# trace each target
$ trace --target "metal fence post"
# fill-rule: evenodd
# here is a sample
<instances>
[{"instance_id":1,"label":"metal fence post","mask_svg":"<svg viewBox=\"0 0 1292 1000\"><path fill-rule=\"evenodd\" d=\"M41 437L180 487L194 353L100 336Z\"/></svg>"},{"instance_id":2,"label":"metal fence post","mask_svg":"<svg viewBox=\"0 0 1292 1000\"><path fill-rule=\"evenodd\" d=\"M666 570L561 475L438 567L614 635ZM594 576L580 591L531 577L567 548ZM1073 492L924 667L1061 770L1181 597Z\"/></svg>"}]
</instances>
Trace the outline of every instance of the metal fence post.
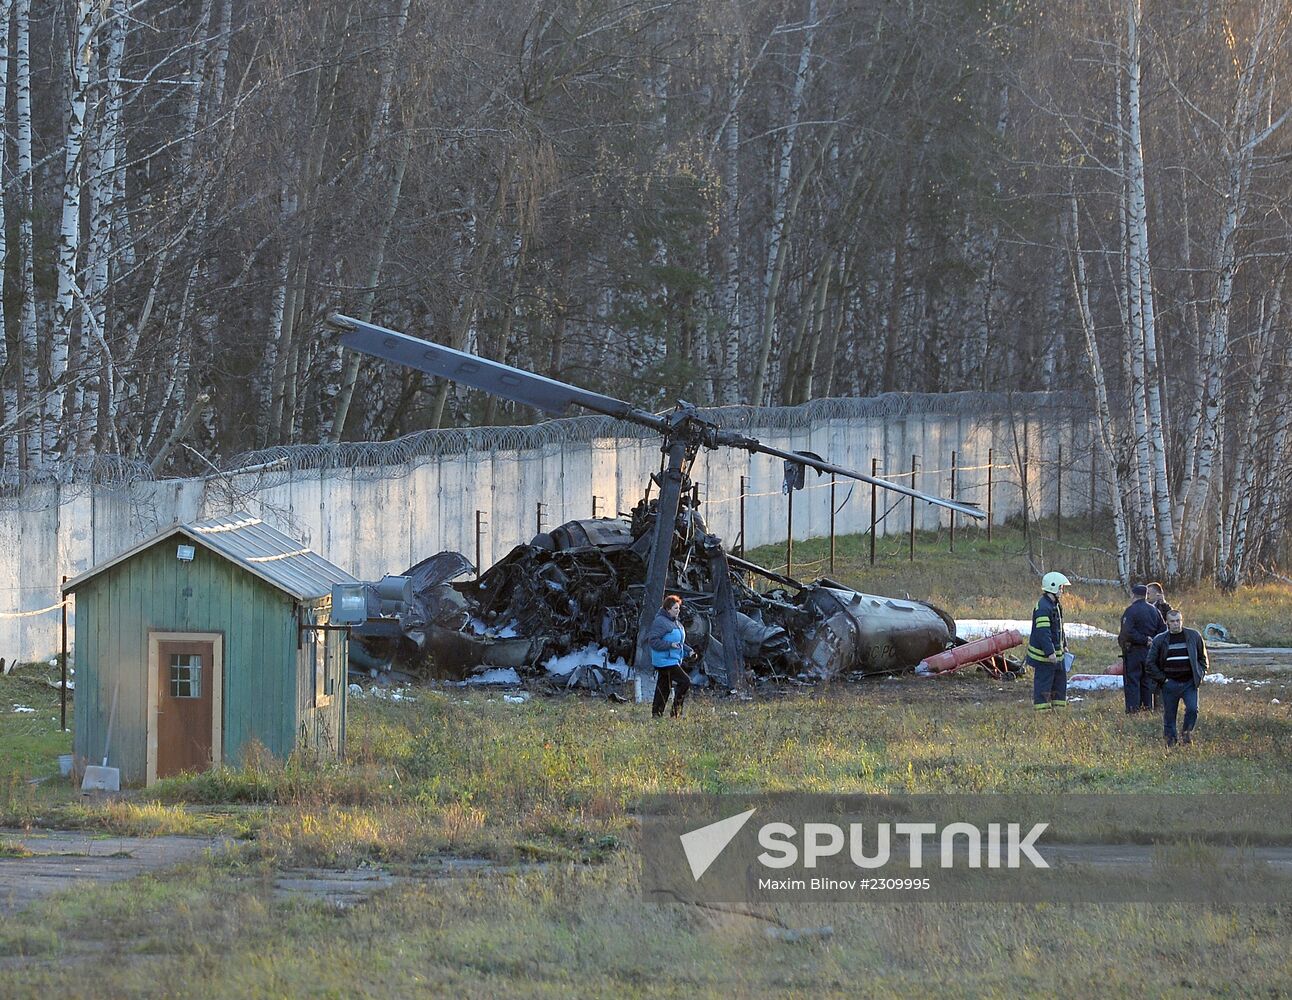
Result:
<instances>
[{"instance_id":1,"label":"metal fence post","mask_svg":"<svg viewBox=\"0 0 1292 1000\"><path fill-rule=\"evenodd\" d=\"M1056 491L1056 540L1061 540L1062 534L1062 520L1063 514L1062 510L1063 496L1063 451L1061 443L1057 451Z\"/></svg>"},{"instance_id":2,"label":"metal fence post","mask_svg":"<svg viewBox=\"0 0 1292 1000\"><path fill-rule=\"evenodd\" d=\"M954 449L951 456L951 472L950 499L955 502L956 496L957 474L957 453ZM949 552L954 552L955 533L956 523L956 513L953 508L950 512Z\"/></svg>"},{"instance_id":3,"label":"metal fence post","mask_svg":"<svg viewBox=\"0 0 1292 1000\"><path fill-rule=\"evenodd\" d=\"M1096 474L1097 462L1097 446L1092 442L1090 454L1090 491L1089 514L1089 533L1092 541L1095 533L1096 496L1097 488Z\"/></svg>"},{"instance_id":4,"label":"metal fence post","mask_svg":"<svg viewBox=\"0 0 1292 1000\"><path fill-rule=\"evenodd\" d=\"M1020 487L1022 501L1023 529L1025 538L1029 537L1030 529L1029 495L1028 482L1030 466L1027 437L1024 437Z\"/></svg>"},{"instance_id":5,"label":"metal fence post","mask_svg":"<svg viewBox=\"0 0 1292 1000\"><path fill-rule=\"evenodd\" d=\"M913 495L910 499L909 551L909 561L913 562L915 554L916 519L916 502ZM916 490L917 455L911 454L911 489Z\"/></svg>"},{"instance_id":6,"label":"metal fence post","mask_svg":"<svg viewBox=\"0 0 1292 1000\"><path fill-rule=\"evenodd\" d=\"M67 706L68 650L68 619L66 594L60 589L60 597L62 601L61 614L61 675L60 698L60 731L67 732L66 717ZM68 578L65 574L62 578L62 584L66 585Z\"/></svg>"},{"instance_id":7,"label":"metal fence post","mask_svg":"<svg viewBox=\"0 0 1292 1000\"><path fill-rule=\"evenodd\" d=\"M829 500L830 504L829 533L830 540L829 563L831 573L835 573L836 551L836 497L837 479L836 475L832 474Z\"/></svg>"},{"instance_id":8,"label":"metal fence post","mask_svg":"<svg viewBox=\"0 0 1292 1000\"><path fill-rule=\"evenodd\" d=\"M870 530L870 539L869 562L871 566L875 565L876 552L877 510L877 485L872 482L871 487ZM878 459L872 457L871 468L871 478L878 478Z\"/></svg>"},{"instance_id":9,"label":"metal fence post","mask_svg":"<svg viewBox=\"0 0 1292 1000\"><path fill-rule=\"evenodd\" d=\"M992 537L993 487L994 455L994 448L989 448L988 457L987 480L987 497L986 501L987 513L987 539L989 543Z\"/></svg>"},{"instance_id":10,"label":"metal fence post","mask_svg":"<svg viewBox=\"0 0 1292 1000\"><path fill-rule=\"evenodd\" d=\"M487 526L485 519L487 514L484 511L476 510L475 515L475 544L476 566L476 578L479 579L482 571L482 539L484 531Z\"/></svg>"},{"instance_id":11,"label":"metal fence post","mask_svg":"<svg viewBox=\"0 0 1292 1000\"><path fill-rule=\"evenodd\" d=\"M746 546L745 541L746 519L746 498L748 483L748 477L743 474L740 478L739 515L739 539L738 550L740 558L744 558Z\"/></svg>"},{"instance_id":12,"label":"metal fence post","mask_svg":"<svg viewBox=\"0 0 1292 1000\"><path fill-rule=\"evenodd\" d=\"M788 493L787 520L786 563L786 576L792 576L793 532L793 504L794 490L792 487Z\"/></svg>"}]
</instances>

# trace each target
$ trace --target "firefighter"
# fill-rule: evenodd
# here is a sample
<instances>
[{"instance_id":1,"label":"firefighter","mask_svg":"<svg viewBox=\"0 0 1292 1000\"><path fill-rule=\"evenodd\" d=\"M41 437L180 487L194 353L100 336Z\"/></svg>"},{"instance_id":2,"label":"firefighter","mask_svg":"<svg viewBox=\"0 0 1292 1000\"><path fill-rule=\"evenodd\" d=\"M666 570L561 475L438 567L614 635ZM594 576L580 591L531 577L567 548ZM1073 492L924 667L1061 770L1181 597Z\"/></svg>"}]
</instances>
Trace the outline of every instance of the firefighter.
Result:
<instances>
[{"instance_id":1,"label":"firefighter","mask_svg":"<svg viewBox=\"0 0 1292 1000\"><path fill-rule=\"evenodd\" d=\"M1042 593L1034 609L1026 659L1034 672L1034 710L1044 710L1067 707L1064 656L1067 650L1062 617L1061 598L1064 588L1071 583L1063 574L1051 571L1043 576Z\"/></svg>"}]
</instances>

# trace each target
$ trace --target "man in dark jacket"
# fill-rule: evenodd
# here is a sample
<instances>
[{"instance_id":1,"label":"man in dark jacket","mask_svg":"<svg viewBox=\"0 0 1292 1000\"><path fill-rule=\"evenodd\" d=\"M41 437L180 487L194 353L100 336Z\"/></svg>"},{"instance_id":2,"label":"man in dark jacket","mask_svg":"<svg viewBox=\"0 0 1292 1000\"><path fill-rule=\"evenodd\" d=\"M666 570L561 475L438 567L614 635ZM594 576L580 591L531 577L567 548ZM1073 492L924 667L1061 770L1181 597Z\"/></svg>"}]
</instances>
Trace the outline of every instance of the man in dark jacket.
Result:
<instances>
[{"instance_id":1,"label":"man in dark jacket","mask_svg":"<svg viewBox=\"0 0 1292 1000\"><path fill-rule=\"evenodd\" d=\"M680 716L684 700L690 685L690 679L682 664L692 650L685 644L685 631L679 620L683 601L678 595L668 595L647 633L646 642L656 674L656 681L652 715L659 718L663 715L671 687L675 693L671 716Z\"/></svg>"},{"instance_id":2,"label":"man in dark jacket","mask_svg":"<svg viewBox=\"0 0 1292 1000\"><path fill-rule=\"evenodd\" d=\"M1124 654L1124 672L1123 681L1125 709L1128 714L1144 711L1153 711L1155 687L1145 673L1144 666L1154 637L1165 630L1166 625L1159 611L1146 601L1147 589L1144 585L1136 585L1131 589L1135 600L1123 613L1119 638Z\"/></svg>"},{"instance_id":3,"label":"man in dark jacket","mask_svg":"<svg viewBox=\"0 0 1292 1000\"><path fill-rule=\"evenodd\" d=\"M1176 724L1179 704L1182 700L1185 705L1183 729L1178 739L1186 745L1191 743L1191 735L1198 717L1198 688L1208 669L1208 662L1205 641L1198 631L1184 627L1181 612L1173 609L1167 618L1167 631L1154 638L1146 663L1146 670L1155 683L1161 686L1164 705L1164 735L1167 746L1174 746L1177 741Z\"/></svg>"},{"instance_id":4,"label":"man in dark jacket","mask_svg":"<svg viewBox=\"0 0 1292 1000\"><path fill-rule=\"evenodd\" d=\"M1166 599L1163 586L1160 582L1149 582L1147 586L1146 600L1157 609L1162 616L1164 621L1173 609Z\"/></svg>"}]
</instances>

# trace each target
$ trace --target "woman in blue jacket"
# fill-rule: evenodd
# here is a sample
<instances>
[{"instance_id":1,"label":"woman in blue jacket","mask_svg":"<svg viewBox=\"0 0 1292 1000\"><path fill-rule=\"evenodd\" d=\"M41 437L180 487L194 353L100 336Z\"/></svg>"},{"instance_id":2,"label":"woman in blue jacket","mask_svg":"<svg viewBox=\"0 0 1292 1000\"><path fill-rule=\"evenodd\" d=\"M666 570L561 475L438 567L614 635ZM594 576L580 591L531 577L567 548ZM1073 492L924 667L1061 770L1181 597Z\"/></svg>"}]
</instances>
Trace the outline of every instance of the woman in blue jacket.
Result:
<instances>
[{"instance_id":1,"label":"woman in blue jacket","mask_svg":"<svg viewBox=\"0 0 1292 1000\"><path fill-rule=\"evenodd\" d=\"M656 672L656 682L652 713L656 717L662 717L672 687L675 694L671 714L674 718L680 715L685 697L690 685L689 676L681 664L693 651L685 644L685 631L679 620L683 600L677 595L668 595L646 635L652 664Z\"/></svg>"}]
</instances>

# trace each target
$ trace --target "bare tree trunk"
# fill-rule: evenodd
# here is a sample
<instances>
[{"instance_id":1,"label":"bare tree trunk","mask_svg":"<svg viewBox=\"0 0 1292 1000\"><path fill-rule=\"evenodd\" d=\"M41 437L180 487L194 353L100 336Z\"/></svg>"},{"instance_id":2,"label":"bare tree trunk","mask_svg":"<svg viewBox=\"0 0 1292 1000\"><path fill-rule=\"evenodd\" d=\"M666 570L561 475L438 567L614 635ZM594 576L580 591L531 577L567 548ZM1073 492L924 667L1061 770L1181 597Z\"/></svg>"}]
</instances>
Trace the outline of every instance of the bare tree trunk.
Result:
<instances>
[{"instance_id":1,"label":"bare tree trunk","mask_svg":"<svg viewBox=\"0 0 1292 1000\"><path fill-rule=\"evenodd\" d=\"M1136 153L1131 119L1138 114L1138 44L1136 40L1134 18L1128 14L1130 19L1126 100L1119 102L1119 157L1121 192L1119 211L1123 241L1121 246L1125 283L1127 361L1130 378L1128 392L1132 418L1138 489L1138 532L1147 553L1148 569L1152 573L1160 563L1160 544L1154 521L1154 496L1153 469L1145 390L1144 283L1143 258L1138 244L1143 234L1136 217ZM1139 177L1139 198L1143 197L1141 169ZM1126 0L1128 8L1138 0Z\"/></svg>"},{"instance_id":2,"label":"bare tree trunk","mask_svg":"<svg viewBox=\"0 0 1292 1000\"><path fill-rule=\"evenodd\" d=\"M787 114L787 121L782 133L772 194L772 218L768 237L766 265L763 282L763 317L760 338L754 362L753 377L749 402L754 405L763 405L775 327L775 304L784 258L783 244L787 211L786 198L788 191L797 129L807 82L817 18L817 0L809 0L808 16Z\"/></svg>"},{"instance_id":3,"label":"bare tree trunk","mask_svg":"<svg viewBox=\"0 0 1292 1000\"><path fill-rule=\"evenodd\" d=\"M1097 423L1101 455L1104 459L1106 475L1113 494L1113 508L1119 579L1124 586L1129 584L1131 568L1130 544L1121 499L1123 490L1117 466L1113 419L1089 299L1089 289L1079 235L1079 213L1076 194L1070 196L1069 254L1071 258L1074 289L1086 345L1088 363L1095 389Z\"/></svg>"},{"instance_id":4,"label":"bare tree trunk","mask_svg":"<svg viewBox=\"0 0 1292 1000\"><path fill-rule=\"evenodd\" d=\"M389 192L383 206L375 248L357 309L356 318L367 321L371 319L390 234L398 209L406 169L411 149L411 135L406 132L401 140L393 168ZM358 374L360 358L357 352L350 352L345 365L327 438L330 443L340 442L352 401Z\"/></svg>"},{"instance_id":5,"label":"bare tree trunk","mask_svg":"<svg viewBox=\"0 0 1292 1000\"><path fill-rule=\"evenodd\" d=\"M19 251L21 259L22 306L19 337L21 382L17 408L22 415L22 431L19 436L19 463L25 469L39 466L43 463L40 411L42 407L34 271L34 243L32 89L30 62L30 16L31 0L15 0L15 111L17 131L17 165L19 185Z\"/></svg>"},{"instance_id":6,"label":"bare tree trunk","mask_svg":"<svg viewBox=\"0 0 1292 1000\"><path fill-rule=\"evenodd\" d=\"M504 307L504 311L492 357L496 360L507 364L513 325L529 241L529 232L527 227L521 231L516 248L512 269L512 279ZM494 422L499 398L491 394L487 399L482 423L491 426Z\"/></svg>"},{"instance_id":7,"label":"bare tree trunk","mask_svg":"<svg viewBox=\"0 0 1292 1000\"><path fill-rule=\"evenodd\" d=\"M1227 124L1229 140L1227 188L1224 192L1224 207L1213 252L1213 284L1197 442L1182 491L1184 497L1181 524L1194 532L1201 531L1200 516L1213 492L1214 480L1223 470L1216 459L1223 445L1221 434L1225 388L1225 361L1227 356L1234 286L1239 266L1237 247L1239 230L1245 212L1254 152L1289 120L1289 109L1276 116L1267 110L1270 94L1266 63L1267 47L1279 43L1270 37L1276 16L1269 3L1261 3L1252 41L1238 77L1231 119ZM1202 572L1201 564L1189 567L1191 577L1197 578Z\"/></svg>"},{"instance_id":8,"label":"bare tree trunk","mask_svg":"<svg viewBox=\"0 0 1292 1000\"><path fill-rule=\"evenodd\" d=\"M906 270L907 253L912 234L909 213L908 183L903 183L898 196L897 235L891 255L891 281L886 322L882 390L887 393L895 389L899 362L899 351L904 309L909 291Z\"/></svg>"},{"instance_id":9,"label":"bare tree trunk","mask_svg":"<svg viewBox=\"0 0 1292 1000\"><path fill-rule=\"evenodd\" d=\"M725 135L723 162L722 227L724 247L721 303L725 323L722 352L714 358L714 367L721 366L714 379L715 398L725 405L736 405L739 401L740 379L742 358L741 345L744 332L741 321L741 230L739 188L740 111L739 106L740 88L739 81L741 61L733 54L728 92L728 119Z\"/></svg>"},{"instance_id":10,"label":"bare tree trunk","mask_svg":"<svg viewBox=\"0 0 1292 1000\"><path fill-rule=\"evenodd\" d=\"M17 416L17 394L4 379L8 358L8 328L3 294L0 294L0 384L4 387L0 398L0 422L13 421ZM13 5L12 0L0 0L0 122L6 119L9 62L10 58L9 33ZM3 277L8 269L7 223L5 205L7 150L0 150L0 292L2 292ZM17 434L5 434L0 452L0 474L7 473L17 462Z\"/></svg>"},{"instance_id":11,"label":"bare tree trunk","mask_svg":"<svg viewBox=\"0 0 1292 1000\"><path fill-rule=\"evenodd\" d=\"M1243 418L1246 428L1245 445L1239 452L1224 528L1233 538L1228 562L1217 561L1217 581L1222 588L1231 591L1237 588L1245 576L1248 524L1253 505L1260 441L1262 434L1267 433L1265 404L1272 377L1270 362L1273 352L1273 344L1282 319L1282 296L1287 271L1280 273L1270 297L1268 309L1264 309L1252 366L1253 378L1248 395L1248 406Z\"/></svg>"},{"instance_id":12,"label":"bare tree trunk","mask_svg":"<svg viewBox=\"0 0 1292 1000\"><path fill-rule=\"evenodd\" d=\"M48 454L56 451L65 428L61 426L68 416L65 411L66 382L68 375L70 347L73 341L73 311L77 264L80 247L80 212L83 163L82 153L95 9L94 0L78 0L76 7L75 48L71 54L66 125L62 214L57 252L57 291L53 310L50 346L50 389L45 410L44 448ZM75 439L63 437L69 444Z\"/></svg>"},{"instance_id":13,"label":"bare tree trunk","mask_svg":"<svg viewBox=\"0 0 1292 1000\"><path fill-rule=\"evenodd\" d=\"M1156 523L1155 540L1167 577L1173 579L1178 571L1169 480L1167 474L1159 373L1157 365L1158 350L1147 215L1141 115L1141 68L1139 27L1142 0L1127 0L1126 12L1128 29L1128 75L1127 106L1129 134L1126 145L1130 170L1128 175L1131 285L1129 296L1133 320L1132 336L1142 337L1145 416L1151 467L1152 507Z\"/></svg>"}]
</instances>

